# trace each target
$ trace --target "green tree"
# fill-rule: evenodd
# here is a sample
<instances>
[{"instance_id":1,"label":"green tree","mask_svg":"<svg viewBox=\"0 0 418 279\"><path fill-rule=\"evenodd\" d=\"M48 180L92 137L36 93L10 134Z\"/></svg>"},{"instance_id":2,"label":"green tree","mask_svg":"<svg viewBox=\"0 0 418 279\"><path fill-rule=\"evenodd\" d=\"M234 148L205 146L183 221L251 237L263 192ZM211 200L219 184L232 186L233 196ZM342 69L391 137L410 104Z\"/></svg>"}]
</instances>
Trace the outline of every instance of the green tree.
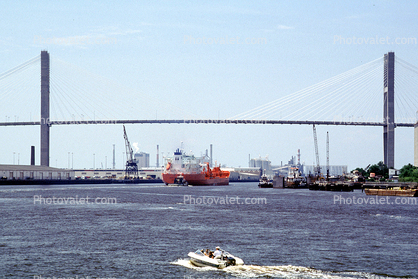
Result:
<instances>
[{"instance_id":1,"label":"green tree","mask_svg":"<svg viewBox=\"0 0 418 279\"><path fill-rule=\"evenodd\" d=\"M380 175L387 179L389 177L389 173L388 168L381 160L380 162L369 167L368 174L373 173L377 174L375 175Z\"/></svg>"},{"instance_id":2,"label":"green tree","mask_svg":"<svg viewBox=\"0 0 418 279\"><path fill-rule=\"evenodd\" d=\"M403 166L400 170L400 180L406 182L418 182L418 168L410 164Z\"/></svg>"},{"instance_id":3,"label":"green tree","mask_svg":"<svg viewBox=\"0 0 418 279\"><path fill-rule=\"evenodd\" d=\"M410 164L403 166L400 170L400 178L408 177L412 177L413 175L413 171L417 169L416 167Z\"/></svg>"}]
</instances>

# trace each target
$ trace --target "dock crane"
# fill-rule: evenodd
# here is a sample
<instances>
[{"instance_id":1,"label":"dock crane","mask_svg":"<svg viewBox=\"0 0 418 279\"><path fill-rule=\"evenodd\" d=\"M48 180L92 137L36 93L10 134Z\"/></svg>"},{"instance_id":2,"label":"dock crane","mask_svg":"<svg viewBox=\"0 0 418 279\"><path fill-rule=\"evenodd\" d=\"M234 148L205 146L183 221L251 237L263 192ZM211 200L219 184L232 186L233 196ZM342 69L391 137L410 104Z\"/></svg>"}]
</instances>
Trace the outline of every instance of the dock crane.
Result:
<instances>
[{"instance_id":1,"label":"dock crane","mask_svg":"<svg viewBox=\"0 0 418 279\"><path fill-rule=\"evenodd\" d=\"M130 178L131 174L132 176L133 174L134 178L138 177L138 167L137 162L134 158L133 154L133 150L129 141L128 138L125 127L123 124L124 137L125 141L126 154L127 158L125 172L125 178Z\"/></svg>"},{"instance_id":2,"label":"dock crane","mask_svg":"<svg viewBox=\"0 0 418 279\"><path fill-rule=\"evenodd\" d=\"M313 128L314 144L315 148L316 162L316 174L319 179L321 171L319 160L318 144L317 140L317 136L315 124L313 124Z\"/></svg>"}]
</instances>

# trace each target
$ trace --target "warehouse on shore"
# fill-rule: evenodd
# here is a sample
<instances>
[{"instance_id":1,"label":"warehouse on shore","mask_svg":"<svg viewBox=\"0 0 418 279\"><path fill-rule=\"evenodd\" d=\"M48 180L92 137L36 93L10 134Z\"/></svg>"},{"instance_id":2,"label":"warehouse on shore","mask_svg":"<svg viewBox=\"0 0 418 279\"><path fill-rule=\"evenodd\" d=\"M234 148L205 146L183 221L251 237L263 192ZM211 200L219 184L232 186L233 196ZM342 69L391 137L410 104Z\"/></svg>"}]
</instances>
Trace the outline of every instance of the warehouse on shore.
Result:
<instances>
[{"instance_id":1,"label":"warehouse on shore","mask_svg":"<svg viewBox=\"0 0 418 279\"><path fill-rule=\"evenodd\" d=\"M33 165L6 165L0 164L0 179L5 180L70 180L75 178L75 174L73 170L65 169L54 168L45 166Z\"/></svg>"}]
</instances>

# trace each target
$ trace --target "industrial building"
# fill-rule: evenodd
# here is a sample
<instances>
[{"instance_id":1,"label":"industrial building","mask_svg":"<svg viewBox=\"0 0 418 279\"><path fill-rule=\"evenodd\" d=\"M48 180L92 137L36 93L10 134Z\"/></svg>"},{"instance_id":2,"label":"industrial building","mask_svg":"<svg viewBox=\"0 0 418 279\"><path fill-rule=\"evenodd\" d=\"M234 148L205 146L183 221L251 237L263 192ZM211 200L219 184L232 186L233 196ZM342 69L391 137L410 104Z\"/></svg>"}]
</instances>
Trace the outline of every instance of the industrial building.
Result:
<instances>
[{"instance_id":1,"label":"industrial building","mask_svg":"<svg viewBox=\"0 0 418 279\"><path fill-rule=\"evenodd\" d=\"M89 179L93 178L98 179L105 179L107 178L120 179L125 177L125 169L79 169L74 171L76 179ZM138 170L138 176L143 179L162 179L162 174L163 168L142 168Z\"/></svg>"},{"instance_id":2,"label":"industrial building","mask_svg":"<svg viewBox=\"0 0 418 279\"><path fill-rule=\"evenodd\" d=\"M67 180L75 178L75 174L73 170L54 168L45 166L29 165L0 165L0 179L5 180Z\"/></svg>"},{"instance_id":3,"label":"industrial building","mask_svg":"<svg viewBox=\"0 0 418 279\"><path fill-rule=\"evenodd\" d=\"M222 168L223 170L230 171L230 175L229 180L231 182L242 182L259 181L259 180L261 176L261 172L260 168L250 167L244 168L246 167L242 167L238 168Z\"/></svg>"},{"instance_id":4,"label":"industrial building","mask_svg":"<svg viewBox=\"0 0 418 279\"><path fill-rule=\"evenodd\" d=\"M149 154L144 152L139 152L141 153L136 153L134 154L134 158L136 161L139 169L140 168L146 168L150 166L150 156Z\"/></svg>"},{"instance_id":5,"label":"industrial building","mask_svg":"<svg viewBox=\"0 0 418 279\"><path fill-rule=\"evenodd\" d=\"M271 165L271 161L267 159L269 158L268 157L264 158L261 158L261 156L258 158L256 158L250 159L249 163L249 167L262 169L263 170L270 170L272 169Z\"/></svg>"},{"instance_id":6,"label":"industrial building","mask_svg":"<svg viewBox=\"0 0 418 279\"><path fill-rule=\"evenodd\" d=\"M347 170L347 165L330 165L329 168L330 171L329 172L330 176L341 176L348 173ZM317 166L309 165L303 165L302 170L302 174L306 176L310 174L315 174ZM321 173L326 174L327 172L327 167L325 166L320 166L321 170Z\"/></svg>"}]
</instances>

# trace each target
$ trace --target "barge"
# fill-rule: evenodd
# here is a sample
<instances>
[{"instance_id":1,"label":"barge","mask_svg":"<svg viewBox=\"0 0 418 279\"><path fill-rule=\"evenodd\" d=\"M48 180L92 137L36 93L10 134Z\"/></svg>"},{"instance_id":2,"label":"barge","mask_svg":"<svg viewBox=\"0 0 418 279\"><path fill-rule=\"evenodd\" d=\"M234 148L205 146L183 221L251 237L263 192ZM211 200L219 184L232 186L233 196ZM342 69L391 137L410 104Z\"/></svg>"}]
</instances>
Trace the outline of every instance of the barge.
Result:
<instances>
[{"instance_id":1,"label":"barge","mask_svg":"<svg viewBox=\"0 0 418 279\"><path fill-rule=\"evenodd\" d=\"M366 183L363 185L366 195L389 196L393 196L414 197L418 197L418 193L417 182L411 183Z\"/></svg>"}]
</instances>

